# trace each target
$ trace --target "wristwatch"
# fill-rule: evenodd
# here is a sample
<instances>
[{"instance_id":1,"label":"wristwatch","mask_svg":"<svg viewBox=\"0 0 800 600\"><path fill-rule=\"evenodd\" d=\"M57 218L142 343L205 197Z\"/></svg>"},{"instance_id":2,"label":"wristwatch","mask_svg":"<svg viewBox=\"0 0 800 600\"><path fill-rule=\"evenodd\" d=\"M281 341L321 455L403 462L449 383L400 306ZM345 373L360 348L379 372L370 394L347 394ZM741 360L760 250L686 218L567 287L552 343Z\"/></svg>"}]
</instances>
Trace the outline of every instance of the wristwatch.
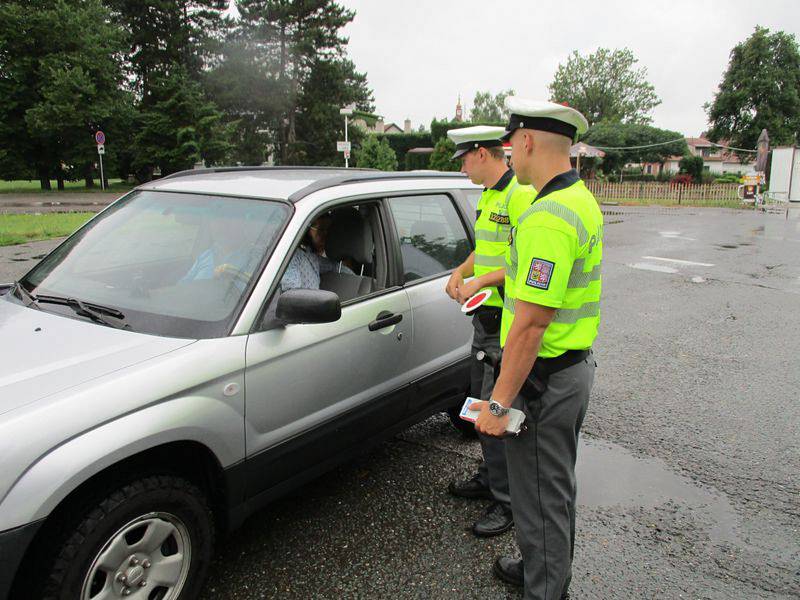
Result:
<instances>
[{"instance_id":1,"label":"wristwatch","mask_svg":"<svg viewBox=\"0 0 800 600\"><path fill-rule=\"evenodd\" d=\"M508 414L509 409L505 407L496 401L491 399L489 403L489 410L492 415L496 417L502 417Z\"/></svg>"}]
</instances>

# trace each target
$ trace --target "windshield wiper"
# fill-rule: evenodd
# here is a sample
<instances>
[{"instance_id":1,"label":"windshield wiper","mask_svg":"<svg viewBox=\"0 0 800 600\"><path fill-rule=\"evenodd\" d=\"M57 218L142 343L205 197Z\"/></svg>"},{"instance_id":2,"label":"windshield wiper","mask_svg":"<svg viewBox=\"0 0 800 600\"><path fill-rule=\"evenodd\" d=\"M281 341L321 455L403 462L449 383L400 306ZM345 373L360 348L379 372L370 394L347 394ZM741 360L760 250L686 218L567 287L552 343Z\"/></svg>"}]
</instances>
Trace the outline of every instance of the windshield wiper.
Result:
<instances>
[{"instance_id":1,"label":"windshield wiper","mask_svg":"<svg viewBox=\"0 0 800 600\"><path fill-rule=\"evenodd\" d=\"M32 307L41 310L41 309L36 303L37 297L32 294L24 287L20 281L15 281L13 290L16 294L18 298L24 302L26 307Z\"/></svg>"},{"instance_id":2,"label":"windshield wiper","mask_svg":"<svg viewBox=\"0 0 800 600\"><path fill-rule=\"evenodd\" d=\"M51 295L36 295L34 298L37 303L49 303L62 305L70 307L77 314L88 318L97 323L116 328L129 329L131 325L124 323L125 315L116 309L93 303L86 303L80 300L73 298ZM106 315L123 322L117 324L108 320L102 315Z\"/></svg>"}]
</instances>

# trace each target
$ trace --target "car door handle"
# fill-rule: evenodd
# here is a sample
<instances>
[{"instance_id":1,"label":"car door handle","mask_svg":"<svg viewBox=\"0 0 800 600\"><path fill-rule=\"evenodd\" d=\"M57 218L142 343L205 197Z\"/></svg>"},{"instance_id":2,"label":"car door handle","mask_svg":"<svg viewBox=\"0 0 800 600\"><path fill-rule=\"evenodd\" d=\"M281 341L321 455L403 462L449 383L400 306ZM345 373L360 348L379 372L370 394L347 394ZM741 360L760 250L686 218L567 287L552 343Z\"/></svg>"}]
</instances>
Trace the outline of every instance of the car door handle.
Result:
<instances>
[{"instance_id":1,"label":"car door handle","mask_svg":"<svg viewBox=\"0 0 800 600\"><path fill-rule=\"evenodd\" d=\"M375 320L368 324L369 331L376 331L399 323L402 319L402 314L395 314L388 311L381 311L377 316Z\"/></svg>"}]
</instances>

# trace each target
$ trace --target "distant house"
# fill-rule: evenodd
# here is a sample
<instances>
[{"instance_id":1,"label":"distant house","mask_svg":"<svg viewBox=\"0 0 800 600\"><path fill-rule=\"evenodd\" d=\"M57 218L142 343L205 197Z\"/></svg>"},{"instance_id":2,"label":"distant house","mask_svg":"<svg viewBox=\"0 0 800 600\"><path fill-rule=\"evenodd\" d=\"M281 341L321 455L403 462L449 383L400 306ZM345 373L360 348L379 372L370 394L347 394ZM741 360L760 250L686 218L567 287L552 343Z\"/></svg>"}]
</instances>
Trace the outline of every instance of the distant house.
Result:
<instances>
[{"instance_id":1,"label":"distant house","mask_svg":"<svg viewBox=\"0 0 800 600\"><path fill-rule=\"evenodd\" d=\"M720 175L728 173L737 174L755 174L755 154L753 154L753 160L749 162L742 162L736 154L718 146L727 145L727 141L720 141L719 145L714 144L704 137L685 137L691 155L703 157L705 171L714 175ZM678 173L681 156L671 156L663 165L663 172L670 173ZM662 171L661 163L645 163L641 165L644 174L657 175Z\"/></svg>"},{"instance_id":2,"label":"distant house","mask_svg":"<svg viewBox=\"0 0 800 600\"><path fill-rule=\"evenodd\" d=\"M411 122L409 118L405 120L403 128L392 122L385 123L382 116L373 114L356 111L353 115L353 119L352 124L359 127L363 130L370 133L383 134L411 133Z\"/></svg>"}]
</instances>

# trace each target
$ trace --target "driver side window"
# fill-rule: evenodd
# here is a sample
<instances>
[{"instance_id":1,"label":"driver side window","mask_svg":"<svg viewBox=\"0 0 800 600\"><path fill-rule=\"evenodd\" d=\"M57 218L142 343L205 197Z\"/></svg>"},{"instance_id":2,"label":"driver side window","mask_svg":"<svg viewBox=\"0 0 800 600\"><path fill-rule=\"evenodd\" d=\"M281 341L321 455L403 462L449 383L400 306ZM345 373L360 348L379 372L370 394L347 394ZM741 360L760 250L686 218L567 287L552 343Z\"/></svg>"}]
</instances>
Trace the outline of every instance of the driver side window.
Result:
<instances>
[{"instance_id":1,"label":"driver side window","mask_svg":"<svg viewBox=\"0 0 800 600\"><path fill-rule=\"evenodd\" d=\"M334 208L314 215L294 249L271 300L266 322L270 321L280 294L292 289L320 289L336 293L343 304L354 301L386 288L387 282L387 262L378 204L373 202Z\"/></svg>"}]
</instances>

